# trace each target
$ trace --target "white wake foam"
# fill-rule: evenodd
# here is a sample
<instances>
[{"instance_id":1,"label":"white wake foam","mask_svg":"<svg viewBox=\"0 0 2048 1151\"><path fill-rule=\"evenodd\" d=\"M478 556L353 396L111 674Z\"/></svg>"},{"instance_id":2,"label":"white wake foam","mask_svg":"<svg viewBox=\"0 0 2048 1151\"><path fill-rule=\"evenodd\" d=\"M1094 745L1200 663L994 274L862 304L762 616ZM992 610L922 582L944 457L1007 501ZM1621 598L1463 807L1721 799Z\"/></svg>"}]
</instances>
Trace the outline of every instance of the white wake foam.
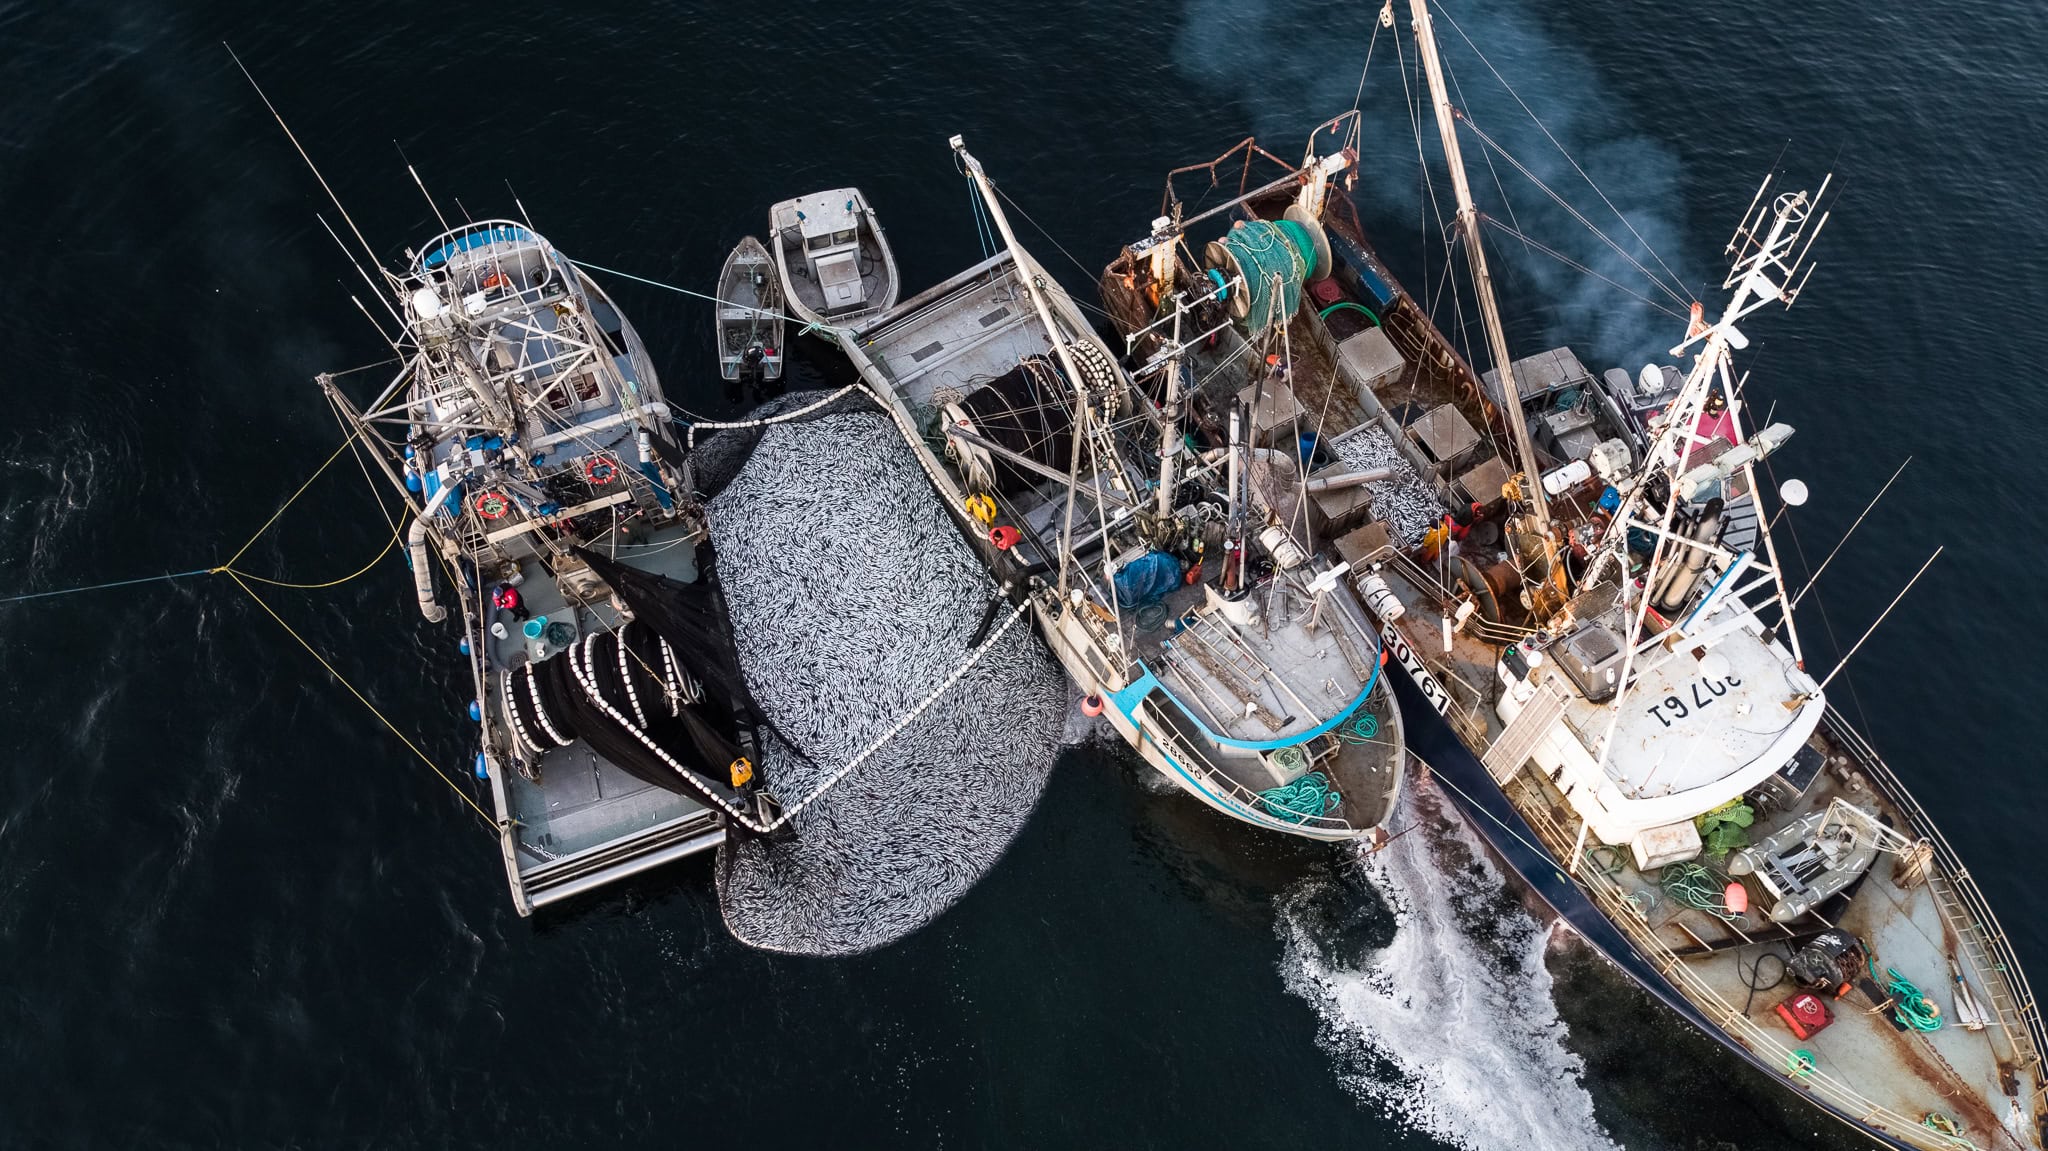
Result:
<instances>
[{"instance_id":1,"label":"white wake foam","mask_svg":"<svg viewBox=\"0 0 2048 1151\"><path fill-rule=\"evenodd\" d=\"M1612 1150L1581 1081L1583 1062L1563 1045L1567 1029L1558 1017L1543 956L1552 936L1513 899L1476 839L1432 784L1416 780L1405 792L1394 828L1415 828L1357 865L1390 906L1396 926L1392 942L1380 949L1336 936L1328 925L1347 918L1343 903L1366 895L1331 879L1310 880L1283 897L1278 929L1285 945L1282 969L1288 988L1308 1001L1323 1020L1321 1042L1337 1061L1341 1078L1360 1098L1425 1134L1472 1151L1514 1147Z\"/></svg>"}]
</instances>

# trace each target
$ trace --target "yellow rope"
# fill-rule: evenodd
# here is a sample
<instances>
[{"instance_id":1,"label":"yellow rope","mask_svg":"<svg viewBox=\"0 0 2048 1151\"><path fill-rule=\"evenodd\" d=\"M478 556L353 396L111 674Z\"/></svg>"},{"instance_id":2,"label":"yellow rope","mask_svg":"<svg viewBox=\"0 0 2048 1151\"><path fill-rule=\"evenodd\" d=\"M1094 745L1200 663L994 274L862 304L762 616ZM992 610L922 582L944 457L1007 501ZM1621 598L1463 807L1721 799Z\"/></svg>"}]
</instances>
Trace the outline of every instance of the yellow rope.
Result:
<instances>
[{"instance_id":1,"label":"yellow rope","mask_svg":"<svg viewBox=\"0 0 2048 1151\"><path fill-rule=\"evenodd\" d=\"M351 433L305 482L275 511L238 551L222 564L212 570L216 572L228 572L232 565L270 529L284 513L327 469L355 440L357 434Z\"/></svg>"},{"instance_id":2,"label":"yellow rope","mask_svg":"<svg viewBox=\"0 0 2048 1151\"><path fill-rule=\"evenodd\" d=\"M319 590L335 587L368 573L387 557L398 542L403 529L402 521L394 530L393 534L377 555L362 567L344 577L320 583L295 583L258 576L238 569L226 568L216 569L224 573L245 578L274 587L302 590Z\"/></svg>"},{"instance_id":3,"label":"yellow rope","mask_svg":"<svg viewBox=\"0 0 2048 1151\"><path fill-rule=\"evenodd\" d=\"M495 830L498 825L484 809L389 719L360 691L336 670L330 662L294 629L242 580L242 574L223 566L222 571L232 579L331 675L356 698L410 750L438 776L474 811Z\"/></svg>"}]
</instances>

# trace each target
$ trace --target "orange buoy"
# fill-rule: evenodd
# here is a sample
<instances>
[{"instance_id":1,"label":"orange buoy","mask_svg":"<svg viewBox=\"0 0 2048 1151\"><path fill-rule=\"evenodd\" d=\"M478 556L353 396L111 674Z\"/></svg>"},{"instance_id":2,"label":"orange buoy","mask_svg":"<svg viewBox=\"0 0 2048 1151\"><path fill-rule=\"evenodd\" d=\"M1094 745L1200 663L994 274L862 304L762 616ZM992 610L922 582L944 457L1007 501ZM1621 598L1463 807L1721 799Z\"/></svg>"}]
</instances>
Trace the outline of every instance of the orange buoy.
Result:
<instances>
[{"instance_id":1,"label":"orange buoy","mask_svg":"<svg viewBox=\"0 0 2048 1151\"><path fill-rule=\"evenodd\" d=\"M1747 911L1749 901L1746 889L1739 881L1730 881L1724 891L1724 903L1729 911L1740 914Z\"/></svg>"},{"instance_id":2,"label":"orange buoy","mask_svg":"<svg viewBox=\"0 0 2048 1151\"><path fill-rule=\"evenodd\" d=\"M1081 700L1080 708L1084 716L1092 718L1102 716L1105 706L1102 696L1095 694L1089 694Z\"/></svg>"}]
</instances>

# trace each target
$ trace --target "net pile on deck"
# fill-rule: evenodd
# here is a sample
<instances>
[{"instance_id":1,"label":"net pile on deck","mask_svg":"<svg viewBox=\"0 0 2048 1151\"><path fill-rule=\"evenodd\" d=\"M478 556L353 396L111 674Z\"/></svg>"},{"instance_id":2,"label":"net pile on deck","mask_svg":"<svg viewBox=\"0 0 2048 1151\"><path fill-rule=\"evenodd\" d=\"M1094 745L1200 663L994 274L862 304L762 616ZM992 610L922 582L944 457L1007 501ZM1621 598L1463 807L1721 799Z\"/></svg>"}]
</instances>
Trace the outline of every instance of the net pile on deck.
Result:
<instances>
[{"instance_id":1,"label":"net pile on deck","mask_svg":"<svg viewBox=\"0 0 2048 1151\"><path fill-rule=\"evenodd\" d=\"M1393 468L1393 475L1386 480L1372 481L1364 485L1372 495L1372 513L1386 522L1395 545L1404 550L1419 546L1428 530L1439 522L1446 509L1381 427L1370 423L1365 429L1331 446L1344 463L1356 471L1384 468Z\"/></svg>"},{"instance_id":2,"label":"net pile on deck","mask_svg":"<svg viewBox=\"0 0 2048 1151\"><path fill-rule=\"evenodd\" d=\"M885 416L844 409L744 433L752 449L725 453L730 476L705 476L713 540L747 678L775 734L763 752L763 771L785 803L797 801L885 732L963 663L993 584L963 542L914 459ZM752 947L814 954L845 954L885 945L927 924L959 898L999 858L1038 802L1063 733L1067 684L1025 621L1007 631L966 675L866 763L795 816L793 840L741 839L721 849L719 892L728 929Z\"/></svg>"}]
</instances>

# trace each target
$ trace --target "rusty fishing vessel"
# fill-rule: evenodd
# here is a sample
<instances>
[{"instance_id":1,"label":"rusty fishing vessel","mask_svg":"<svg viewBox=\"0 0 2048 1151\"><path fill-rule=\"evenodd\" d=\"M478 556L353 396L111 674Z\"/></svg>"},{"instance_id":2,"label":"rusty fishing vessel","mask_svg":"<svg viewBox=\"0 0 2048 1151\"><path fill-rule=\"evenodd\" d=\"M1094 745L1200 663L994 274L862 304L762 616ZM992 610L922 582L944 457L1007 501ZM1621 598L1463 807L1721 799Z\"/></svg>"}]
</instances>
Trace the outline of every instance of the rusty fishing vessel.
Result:
<instances>
[{"instance_id":1,"label":"rusty fishing vessel","mask_svg":"<svg viewBox=\"0 0 2048 1151\"><path fill-rule=\"evenodd\" d=\"M1808 673L1773 524L1808 495L1797 479L1766 491L1767 461L1793 437L1790 425L1753 420L1732 358L1749 344L1742 326L1763 307L1792 304L1804 285L1826 195L1761 186L1734 237L1718 315L1695 303L1666 359L1592 372L1569 347L1513 355L1496 303L1458 138L1475 129L1449 102L1426 0L1408 8L1457 208L1453 244L1467 265L1491 369L1480 373L1372 251L1348 197L1332 193L1317 236L1290 226L1301 190L1354 165L1358 134L1341 116L1322 130L1335 144L1290 164L1248 140L1215 161L1174 172L1158 220L1103 273L1102 297L1140 365L1159 355L1163 329L1228 332L1224 318L1271 308L1292 350L1266 388L1339 467L1380 469L1359 524L1333 543L1388 649L1411 754L1433 774L1507 863L1584 938L1648 991L1753 1065L1883 1145L1938 1150L2044 1146L2043 1020L2010 943L1956 851L1871 745L1828 702L1828 677ZM1183 417L1195 442L1223 442L1240 381L1275 366L1226 338L1181 348L1200 382ZM1236 174L1237 197L1194 214L1176 184L1203 177L1208 198Z\"/></svg>"}]
</instances>

